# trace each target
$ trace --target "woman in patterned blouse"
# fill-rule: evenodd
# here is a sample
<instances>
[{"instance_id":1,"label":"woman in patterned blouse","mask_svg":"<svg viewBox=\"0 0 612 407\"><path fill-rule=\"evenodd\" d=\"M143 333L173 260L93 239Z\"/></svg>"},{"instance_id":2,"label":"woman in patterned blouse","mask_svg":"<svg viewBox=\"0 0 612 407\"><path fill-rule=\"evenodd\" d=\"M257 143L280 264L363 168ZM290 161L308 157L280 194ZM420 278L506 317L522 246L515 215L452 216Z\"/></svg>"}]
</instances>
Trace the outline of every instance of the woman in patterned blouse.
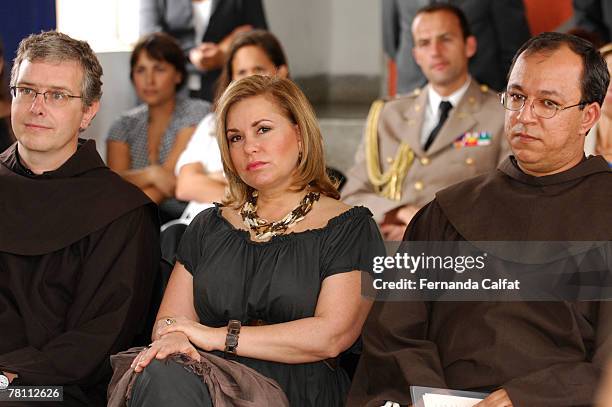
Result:
<instances>
[{"instance_id":1,"label":"woman in patterned blouse","mask_svg":"<svg viewBox=\"0 0 612 407\"><path fill-rule=\"evenodd\" d=\"M163 33L155 33L144 37L137 43L131 56L131 78L138 96L143 104L125 113L115 121L110 130L107 140L107 159L109 167L137 186L160 206L163 221L180 216L183 206L174 198L176 181L173 170L179 156L187 144L200 120L209 112L211 106L206 102L181 96L177 92L185 84L186 72L185 62L182 50L173 38Z\"/></svg>"}]
</instances>

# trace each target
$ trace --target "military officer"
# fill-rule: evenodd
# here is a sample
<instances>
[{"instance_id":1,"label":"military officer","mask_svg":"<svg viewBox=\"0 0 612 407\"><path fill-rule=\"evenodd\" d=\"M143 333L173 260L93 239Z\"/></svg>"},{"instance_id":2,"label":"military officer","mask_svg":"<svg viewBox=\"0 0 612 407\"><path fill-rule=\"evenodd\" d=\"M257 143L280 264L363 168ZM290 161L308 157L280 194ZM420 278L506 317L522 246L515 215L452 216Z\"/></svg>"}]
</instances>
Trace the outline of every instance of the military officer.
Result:
<instances>
[{"instance_id":1,"label":"military officer","mask_svg":"<svg viewBox=\"0 0 612 407\"><path fill-rule=\"evenodd\" d=\"M484 85L480 85L468 74L468 59L476 53L476 38L471 35L465 16L461 10L449 4L436 4L420 8L413 21L412 30L415 41L413 56L428 80L428 84L409 95L389 101L375 101L370 111L362 144L357 153L354 165L348 175L348 181L343 191L343 201L369 207L387 240L401 240L406 227L417 210L433 199L436 192L445 187L496 168L498 162L508 154L509 150L503 136L504 111L497 96Z\"/></svg>"}]
</instances>

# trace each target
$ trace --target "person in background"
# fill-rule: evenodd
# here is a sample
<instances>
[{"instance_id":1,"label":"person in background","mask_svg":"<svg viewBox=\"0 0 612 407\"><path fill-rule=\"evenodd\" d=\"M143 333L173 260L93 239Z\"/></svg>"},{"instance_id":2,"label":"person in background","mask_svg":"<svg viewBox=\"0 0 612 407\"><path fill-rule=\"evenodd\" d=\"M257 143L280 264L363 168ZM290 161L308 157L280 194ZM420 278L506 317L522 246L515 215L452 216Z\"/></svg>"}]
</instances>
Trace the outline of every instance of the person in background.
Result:
<instances>
[{"instance_id":1,"label":"person in background","mask_svg":"<svg viewBox=\"0 0 612 407\"><path fill-rule=\"evenodd\" d=\"M94 140L79 139L79 134L88 127L98 110L102 93L102 67L89 45L58 32L53 31L31 35L21 41L11 73L12 125L17 142L0 155L0 191L2 212L0 226L0 382L7 380L13 386L63 386L64 406L106 406L106 386L110 378L110 355L131 345L145 325L153 284L160 265L159 228L156 206L141 191L108 169L97 152Z\"/></svg>"},{"instance_id":2,"label":"person in background","mask_svg":"<svg viewBox=\"0 0 612 407\"><path fill-rule=\"evenodd\" d=\"M602 114L599 121L590 131L587 135L585 145L585 153L588 155L592 154L601 155L612 165L612 86L609 86L604 102L601 109ZM612 42L599 49L607 64L608 70L612 76Z\"/></svg>"},{"instance_id":3,"label":"person in background","mask_svg":"<svg viewBox=\"0 0 612 407\"><path fill-rule=\"evenodd\" d=\"M386 101L375 101L371 108L363 140L357 152L354 164L348 174L348 180L342 192L343 200L352 205L364 205L372 211L386 240L401 240L406 227L415 213L432 199L437 191L452 184L491 170L507 155L508 149L503 136L503 110L495 94L472 78L468 69L468 60L476 53L477 45L463 12L457 7L447 4L434 4L420 9L413 20L412 29L415 40L414 57L428 79L428 85L410 95Z\"/></svg>"},{"instance_id":4,"label":"person in background","mask_svg":"<svg viewBox=\"0 0 612 407\"><path fill-rule=\"evenodd\" d=\"M337 356L355 343L372 302L361 295L361 272L371 271L371 257L385 252L381 237L369 211L362 207L351 207L339 201L339 194L326 172L322 137L312 108L304 95L294 83L284 78L254 75L232 83L218 102L218 138L230 192L224 204L204 210L189 225L182 240L176 264L158 314L158 323L152 335L153 343L136 357L132 365L140 374L133 384L131 406L179 405L184 406L211 406L207 385L192 372L203 372L196 365L190 372L168 356L178 352L185 354L196 363L201 359L198 350L235 358L237 367L244 365L277 382L292 406L344 406L349 383L348 375L337 363Z\"/></svg>"},{"instance_id":5,"label":"person in background","mask_svg":"<svg viewBox=\"0 0 612 407\"><path fill-rule=\"evenodd\" d=\"M212 206L212 202L221 202L227 184L223 175L221 156L217 142L216 131L216 114L212 111L202 120L185 149L181 154L176 164L175 171L177 178L176 195L178 199L191 202L182 218L189 221L198 213L207 207ZM219 81L217 90L218 98L232 81L256 74L287 78L289 75L287 59L280 43L272 33L262 30L255 30L237 35L230 48Z\"/></svg>"},{"instance_id":6,"label":"person in background","mask_svg":"<svg viewBox=\"0 0 612 407\"><path fill-rule=\"evenodd\" d=\"M160 206L160 214L163 222L179 217L186 205L174 199L176 182L174 167L178 158L188 143L198 123L210 111L210 104L201 100L188 98L177 94L178 90L184 85L186 78L186 69L183 54L177 42L166 33L154 33L144 37L136 44L130 59L130 76L138 96L143 104L125 113L114 122L109 131L107 139L107 163L110 168L138 187Z\"/></svg>"},{"instance_id":7,"label":"person in background","mask_svg":"<svg viewBox=\"0 0 612 407\"><path fill-rule=\"evenodd\" d=\"M576 26L591 32L595 33L606 43L612 41L612 2L605 0L573 0L574 14L574 22Z\"/></svg>"},{"instance_id":8,"label":"person in background","mask_svg":"<svg viewBox=\"0 0 612 407\"><path fill-rule=\"evenodd\" d=\"M478 50L470 61L469 70L476 80L498 91L505 87L507 73L514 53L530 36L523 0L505 0L501 1L479 0L383 0L382 6L383 26L383 46L386 55L397 64L397 94L406 94L423 85L428 80L413 57L412 50L416 44L411 31L412 22L418 10L428 5L446 3L460 8L465 14L472 32L478 43Z\"/></svg>"},{"instance_id":9,"label":"person in background","mask_svg":"<svg viewBox=\"0 0 612 407\"><path fill-rule=\"evenodd\" d=\"M215 85L228 52L229 46L238 33L254 29L267 29L267 25L262 0L140 0L140 36L155 32L165 32L177 39L189 62L188 67L189 76L188 87L193 97L198 97L208 101L213 101Z\"/></svg>"},{"instance_id":10,"label":"person in background","mask_svg":"<svg viewBox=\"0 0 612 407\"><path fill-rule=\"evenodd\" d=\"M547 32L532 38L517 51L501 101L505 109L505 134L513 153L500 164L497 170L451 186L437 193L435 199L415 215L404 237L405 241L460 242L503 242L509 246L514 242L584 241L609 243L612 239L610 204L612 200L612 173L602 156L584 157L585 135L598 119L610 80L605 61L595 47L586 40L566 34ZM548 406L564 407L591 406L612 351L612 304L604 295L601 301L578 301L565 297L568 301L439 301L421 302L379 301L373 308L363 333L364 349L351 390L349 405L377 407L390 400L403 406L411 403L410 386L421 386L491 392L477 407ZM581 288L595 283L581 281ZM520 254L514 260L523 261Z\"/></svg>"},{"instance_id":11,"label":"person in background","mask_svg":"<svg viewBox=\"0 0 612 407\"><path fill-rule=\"evenodd\" d=\"M4 48L2 43L0 40L0 152L5 151L14 141L14 136L11 127L10 116L11 104L11 100L8 87L5 81L5 71Z\"/></svg>"}]
</instances>

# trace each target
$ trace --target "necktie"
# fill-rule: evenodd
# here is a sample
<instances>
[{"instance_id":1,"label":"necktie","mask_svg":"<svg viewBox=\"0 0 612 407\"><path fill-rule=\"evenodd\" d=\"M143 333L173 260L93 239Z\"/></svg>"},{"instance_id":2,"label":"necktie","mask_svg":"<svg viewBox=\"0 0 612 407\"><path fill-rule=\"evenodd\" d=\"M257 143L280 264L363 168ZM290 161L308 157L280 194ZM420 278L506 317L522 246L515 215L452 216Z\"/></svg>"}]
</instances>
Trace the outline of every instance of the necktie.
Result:
<instances>
[{"instance_id":1,"label":"necktie","mask_svg":"<svg viewBox=\"0 0 612 407\"><path fill-rule=\"evenodd\" d=\"M424 150L427 151L433 142L448 117L449 113L453 106L449 101L441 101L439 106L440 116L439 121L435 128L431 132L424 146Z\"/></svg>"}]
</instances>

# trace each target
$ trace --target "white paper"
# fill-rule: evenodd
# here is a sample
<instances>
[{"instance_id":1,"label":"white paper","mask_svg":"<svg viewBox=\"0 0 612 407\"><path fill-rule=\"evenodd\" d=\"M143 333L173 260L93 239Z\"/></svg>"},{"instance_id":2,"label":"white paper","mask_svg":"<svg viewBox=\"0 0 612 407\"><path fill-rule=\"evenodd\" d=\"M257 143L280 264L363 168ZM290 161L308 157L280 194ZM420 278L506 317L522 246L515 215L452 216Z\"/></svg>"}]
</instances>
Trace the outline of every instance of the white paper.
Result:
<instances>
[{"instance_id":1,"label":"white paper","mask_svg":"<svg viewBox=\"0 0 612 407\"><path fill-rule=\"evenodd\" d=\"M423 395L424 407L471 407L475 405L483 399L476 398L455 396L438 394L431 393L427 393Z\"/></svg>"}]
</instances>

